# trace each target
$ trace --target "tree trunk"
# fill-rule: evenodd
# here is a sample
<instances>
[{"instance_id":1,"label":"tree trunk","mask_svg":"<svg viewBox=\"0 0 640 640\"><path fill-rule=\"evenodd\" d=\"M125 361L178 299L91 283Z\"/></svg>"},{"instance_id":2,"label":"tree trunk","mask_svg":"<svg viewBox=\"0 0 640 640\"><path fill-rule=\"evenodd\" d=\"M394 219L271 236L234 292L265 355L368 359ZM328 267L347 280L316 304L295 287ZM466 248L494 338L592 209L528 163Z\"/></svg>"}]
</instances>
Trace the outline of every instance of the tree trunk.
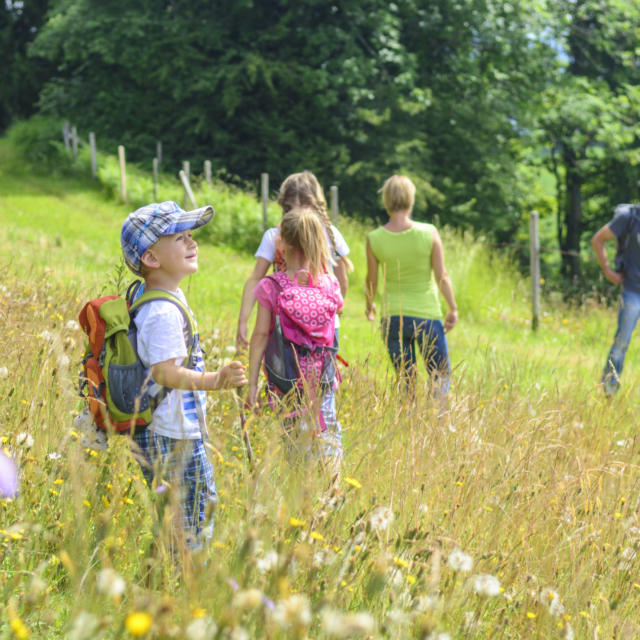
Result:
<instances>
[{"instance_id":1,"label":"tree trunk","mask_svg":"<svg viewBox=\"0 0 640 640\"><path fill-rule=\"evenodd\" d=\"M561 247L563 251L562 258L562 271L564 276L573 279L580 275L580 240L582 228L582 207L581 194L582 178L576 167L575 159L571 153L565 153L565 162L566 172L565 183L566 187L565 196L565 233Z\"/></svg>"}]
</instances>

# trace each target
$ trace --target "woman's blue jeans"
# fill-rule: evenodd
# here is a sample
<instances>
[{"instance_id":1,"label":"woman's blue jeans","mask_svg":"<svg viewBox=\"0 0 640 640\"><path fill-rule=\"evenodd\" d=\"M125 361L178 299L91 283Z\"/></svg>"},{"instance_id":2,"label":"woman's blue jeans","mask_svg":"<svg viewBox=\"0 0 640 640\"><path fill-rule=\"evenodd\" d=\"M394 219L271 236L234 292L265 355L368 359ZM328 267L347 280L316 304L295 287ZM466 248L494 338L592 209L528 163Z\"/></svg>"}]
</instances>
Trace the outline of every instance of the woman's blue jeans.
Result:
<instances>
[{"instance_id":1,"label":"woman's blue jeans","mask_svg":"<svg viewBox=\"0 0 640 640\"><path fill-rule=\"evenodd\" d=\"M613 344L609 353L602 377L602 383L606 394L611 395L617 391L620 385L620 377L622 373L626 353L633 332L640 315L640 294L623 289L618 315L618 324Z\"/></svg>"},{"instance_id":2,"label":"woman's blue jeans","mask_svg":"<svg viewBox=\"0 0 640 640\"><path fill-rule=\"evenodd\" d=\"M424 360L427 371L431 379L435 394L440 397L445 396L449 390L450 370L448 347L443 325L441 321L416 317L393 315L382 319L383 338L390 356L399 378L404 378L407 388L415 380L416 372L416 346Z\"/></svg>"}]
</instances>

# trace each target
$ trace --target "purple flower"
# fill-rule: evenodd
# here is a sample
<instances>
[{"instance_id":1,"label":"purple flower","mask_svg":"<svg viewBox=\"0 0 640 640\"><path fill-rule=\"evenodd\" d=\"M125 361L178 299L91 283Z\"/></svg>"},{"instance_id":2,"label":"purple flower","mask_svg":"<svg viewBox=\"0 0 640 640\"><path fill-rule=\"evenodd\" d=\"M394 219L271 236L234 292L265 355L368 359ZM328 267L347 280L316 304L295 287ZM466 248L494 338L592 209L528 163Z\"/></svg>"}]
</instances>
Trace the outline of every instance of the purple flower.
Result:
<instances>
[{"instance_id":1,"label":"purple flower","mask_svg":"<svg viewBox=\"0 0 640 640\"><path fill-rule=\"evenodd\" d=\"M156 494L160 494L164 493L167 489L168 488L167 485L163 484L159 484L155 489Z\"/></svg>"},{"instance_id":2,"label":"purple flower","mask_svg":"<svg viewBox=\"0 0 640 640\"><path fill-rule=\"evenodd\" d=\"M17 494L18 486L18 470L13 460L0 450L0 497L11 498Z\"/></svg>"}]
</instances>

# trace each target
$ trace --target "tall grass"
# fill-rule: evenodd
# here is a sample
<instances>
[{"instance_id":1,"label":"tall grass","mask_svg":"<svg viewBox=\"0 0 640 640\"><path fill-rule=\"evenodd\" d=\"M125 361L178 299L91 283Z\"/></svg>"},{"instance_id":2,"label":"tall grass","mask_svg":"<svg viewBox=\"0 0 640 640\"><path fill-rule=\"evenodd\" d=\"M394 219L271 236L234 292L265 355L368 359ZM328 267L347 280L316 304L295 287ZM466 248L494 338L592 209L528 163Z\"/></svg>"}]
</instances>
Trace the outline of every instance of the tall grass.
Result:
<instances>
[{"instance_id":1,"label":"tall grass","mask_svg":"<svg viewBox=\"0 0 640 640\"><path fill-rule=\"evenodd\" d=\"M612 313L595 305L574 309L547 303L540 333L530 334L526 285L505 259L491 254L477 238L443 230L446 258L460 306L461 323L449 336L454 372L447 412L432 404L425 386L411 402L397 389L376 327L368 324L363 314L364 227L341 223L356 263L341 330L341 342L349 364L339 395L339 414L344 430L345 459L337 482L314 464L287 464L279 424L268 411L247 418L256 460L250 468L240 433L240 403L231 391L209 395L208 413L219 502L213 543L192 560L170 550L167 524L171 506L145 485L124 438L112 438L106 451L87 449L72 422L82 405L74 389L83 340L74 322L82 300L118 288L118 232L127 207L106 202L85 182L60 177L37 179L0 166L0 259L4 268L0 299L0 438L21 469L20 490L15 499L0 501L0 637L67 638L121 638L139 634L149 638L631 638L638 635L639 461L635 417L635 351L631 350L620 397L605 403L595 383L613 324ZM241 286L252 265L251 257L201 243L200 271L184 285L200 325L210 369L231 355ZM228 210L217 205L220 219Z\"/></svg>"}]
</instances>

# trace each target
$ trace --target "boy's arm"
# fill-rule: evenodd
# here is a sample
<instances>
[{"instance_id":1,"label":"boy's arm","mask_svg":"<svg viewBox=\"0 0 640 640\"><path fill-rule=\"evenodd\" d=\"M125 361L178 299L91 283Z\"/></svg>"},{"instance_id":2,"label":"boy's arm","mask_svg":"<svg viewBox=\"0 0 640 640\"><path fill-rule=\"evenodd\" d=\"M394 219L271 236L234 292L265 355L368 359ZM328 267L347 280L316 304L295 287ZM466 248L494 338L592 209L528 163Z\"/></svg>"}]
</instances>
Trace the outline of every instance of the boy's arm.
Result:
<instances>
[{"instance_id":1,"label":"boy's arm","mask_svg":"<svg viewBox=\"0 0 640 640\"><path fill-rule=\"evenodd\" d=\"M247 337L248 331L247 323L256 299L253 292L258 283L267 273L270 263L266 258L258 257L252 273L247 280L243 289L241 305L238 322L236 341L236 348L239 350L245 349L248 345Z\"/></svg>"},{"instance_id":2,"label":"boy's arm","mask_svg":"<svg viewBox=\"0 0 640 640\"><path fill-rule=\"evenodd\" d=\"M444 326L446 332L451 329L458 323L458 316L457 307L450 279L444 263L444 253L441 239L437 230L434 229L432 248L431 262L437 285L443 296L448 306L448 311L445 317L445 321Z\"/></svg>"},{"instance_id":3,"label":"boy's arm","mask_svg":"<svg viewBox=\"0 0 640 640\"><path fill-rule=\"evenodd\" d=\"M269 337L269 332L271 324L271 310L259 303L258 307L256 323L251 337L249 355L249 396L248 400L251 407L255 406L257 401L258 387L258 380L261 364Z\"/></svg>"},{"instance_id":4,"label":"boy's arm","mask_svg":"<svg viewBox=\"0 0 640 640\"><path fill-rule=\"evenodd\" d=\"M365 314L370 321L374 321L376 309L374 302L378 284L378 261L373 252L370 245L368 237L366 243L367 267L367 272L365 284L366 306Z\"/></svg>"},{"instance_id":5,"label":"boy's arm","mask_svg":"<svg viewBox=\"0 0 640 640\"><path fill-rule=\"evenodd\" d=\"M174 389L189 390L217 390L228 387L245 385L247 381L245 373L246 367L240 361L233 361L221 368L216 372L203 372L192 370L176 364L175 359L171 359L166 361L154 364L151 369L153 379L160 385Z\"/></svg>"},{"instance_id":6,"label":"boy's arm","mask_svg":"<svg viewBox=\"0 0 640 640\"><path fill-rule=\"evenodd\" d=\"M592 247L602 270L607 280L615 285L622 283L624 279L623 274L613 271L609 264L605 247L605 242L616 238L608 224L597 231L592 238Z\"/></svg>"}]
</instances>

